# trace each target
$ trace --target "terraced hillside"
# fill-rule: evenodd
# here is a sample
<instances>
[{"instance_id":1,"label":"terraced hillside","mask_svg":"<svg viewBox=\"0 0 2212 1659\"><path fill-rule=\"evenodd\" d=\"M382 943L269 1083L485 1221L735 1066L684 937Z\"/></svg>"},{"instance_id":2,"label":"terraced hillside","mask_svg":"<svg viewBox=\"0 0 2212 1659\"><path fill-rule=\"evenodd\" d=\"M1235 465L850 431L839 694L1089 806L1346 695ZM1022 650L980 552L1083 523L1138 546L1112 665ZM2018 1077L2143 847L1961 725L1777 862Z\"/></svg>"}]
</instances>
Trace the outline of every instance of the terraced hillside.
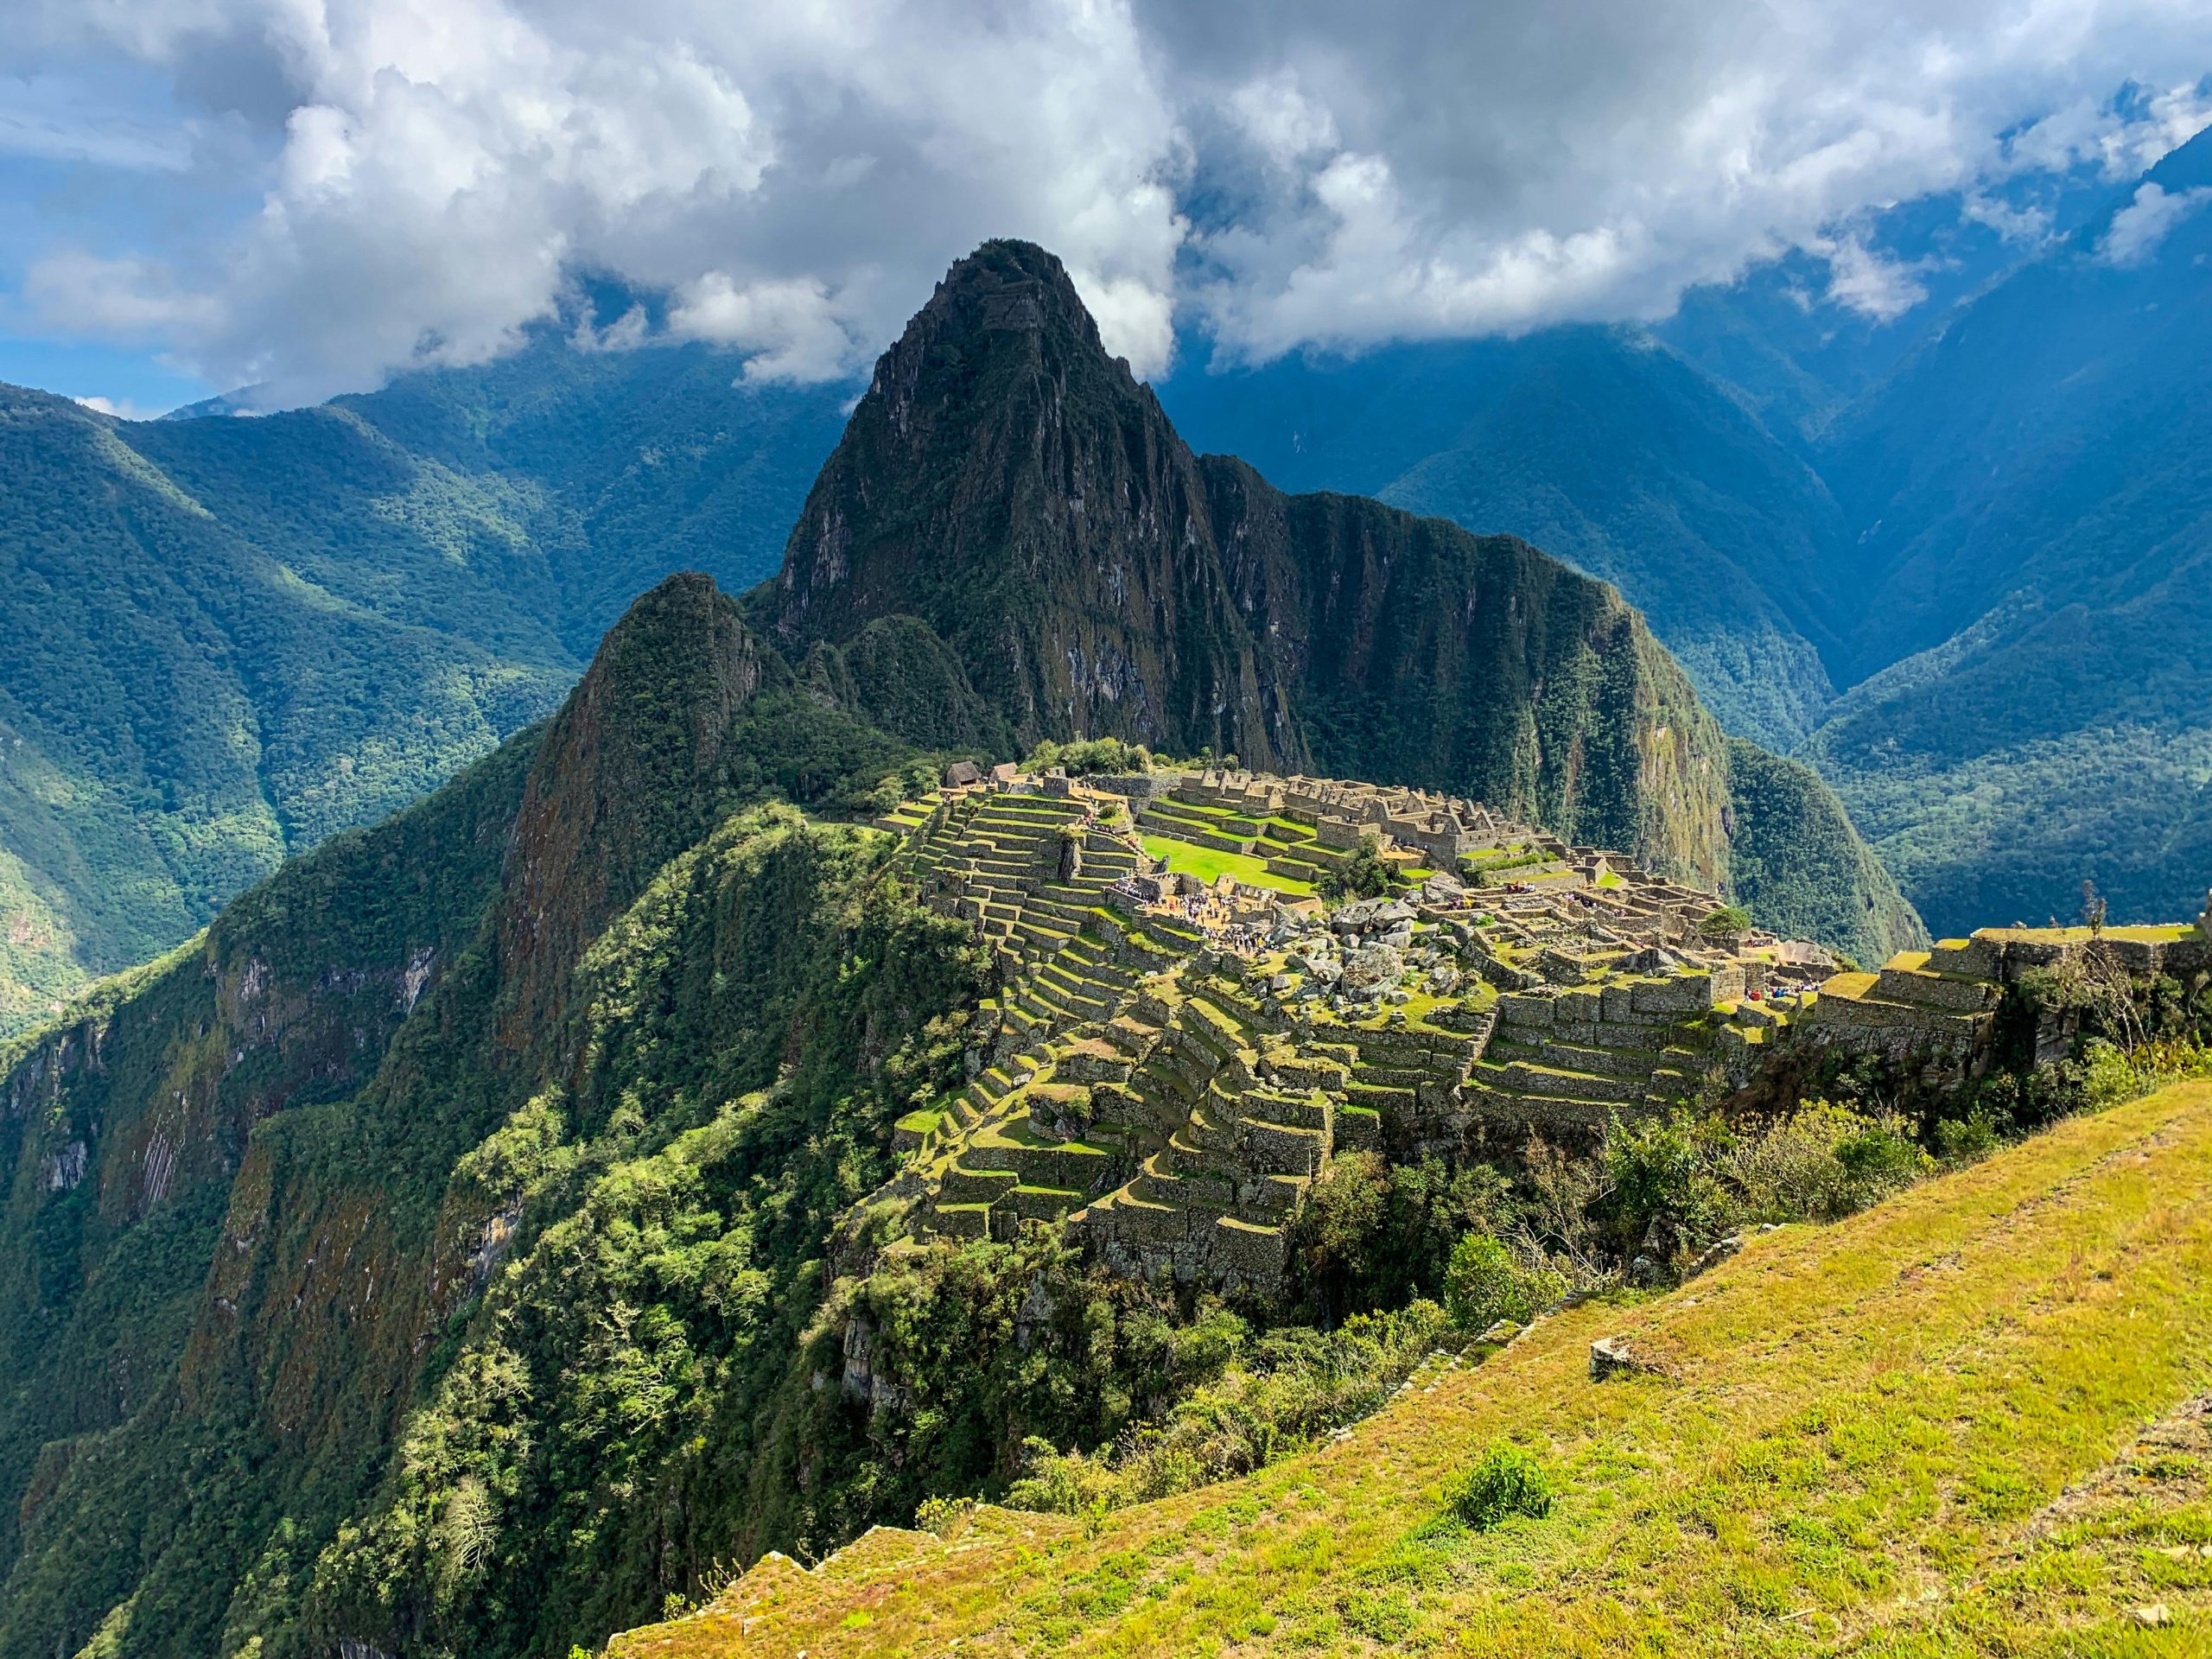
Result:
<instances>
[{"instance_id":1,"label":"terraced hillside","mask_svg":"<svg viewBox=\"0 0 2212 1659\"><path fill-rule=\"evenodd\" d=\"M894 1262L939 1238L1017 1241L1027 1223L1049 1224L1119 1272L1271 1298L1283 1292L1294 1224L1307 1193L1344 1152L1454 1157L1489 1144L1517 1149L1532 1132L1586 1145L1612 1124L1749 1087L1774 1053L1807 1032L1918 1053L1942 1072L1961 1074L1988 1014L1962 1047L1910 1010L1857 995L1856 977L1891 991L1903 969L1846 978L1847 1007L1818 1025L1827 953L1724 923L1714 895L1656 879L1620 855L1578 848L1466 801L1341 780L1287 779L1226 769L1086 781L1005 769L989 783L952 788L879 821L906 841L896 861L933 908L970 922L995 953L1003 991L982 1003L969 1036L971 1082L957 1099L909 1114L898 1127L911 1162L892 1190L910 1206L910 1231L888 1249ZM1363 857L1396 873L1411 901L1367 901L1325 911L1313 892ZM1976 944L1956 994L1986 1009L2002 995L2000 957Z\"/></svg>"},{"instance_id":2,"label":"terraced hillside","mask_svg":"<svg viewBox=\"0 0 2212 1659\"><path fill-rule=\"evenodd\" d=\"M2212 1648L2212 1084L2191 1084L2083 1118L1828 1229L1785 1229L1670 1295L1590 1303L1546 1318L1509 1344L1437 1357L1376 1419L1324 1446L1243 1479L1085 1521L984 1507L931 1532L879 1529L810 1571L770 1555L698 1613L616 1638L610 1659L723 1659L727 1656L1479 1652L1503 1654L2186 1656ZM1447 1502L1454 1483L1501 1443L1532 1457L1557 1494L1545 1516L1471 1528ZM1637 1368L1593 1382L1590 1346L1605 1338Z\"/></svg>"}]
</instances>

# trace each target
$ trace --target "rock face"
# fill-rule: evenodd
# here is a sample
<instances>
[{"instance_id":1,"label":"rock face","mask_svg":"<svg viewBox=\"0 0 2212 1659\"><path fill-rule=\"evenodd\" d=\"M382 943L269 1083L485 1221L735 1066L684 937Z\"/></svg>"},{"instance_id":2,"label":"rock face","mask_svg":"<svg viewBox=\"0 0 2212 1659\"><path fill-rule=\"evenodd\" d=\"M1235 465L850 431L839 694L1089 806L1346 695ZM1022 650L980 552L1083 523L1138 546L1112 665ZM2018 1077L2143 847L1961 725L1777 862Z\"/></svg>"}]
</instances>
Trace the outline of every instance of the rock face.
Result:
<instances>
[{"instance_id":1,"label":"rock face","mask_svg":"<svg viewBox=\"0 0 2212 1659\"><path fill-rule=\"evenodd\" d=\"M885 357L792 532L780 577L751 597L755 620L786 647L849 641L878 618L917 616L952 645L978 693L1012 721L1018 741L1112 734L1186 753L1207 748L1285 772L1317 770L1454 790L1525 815L1580 841L1631 848L1656 868L1718 886L1726 876L1727 758L1722 737L1679 670L1616 593L1510 537L1485 537L1356 497L1283 495L1241 461L1193 454L1124 363L1108 357L1060 262L1028 244L995 241L959 264Z\"/></svg>"},{"instance_id":2,"label":"rock face","mask_svg":"<svg viewBox=\"0 0 2212 1659\"><path fill-rule=\"evenodd\" d=\"M879 616L918 615L955 647L978 690L1013 718L1025 739L1085 731L1271 756L1301 753L1284 685L1236 601L1209 515L1205 478L1149 391L1106 353L1060 262L1027 244L992 243L956 268L885 357L792 532L770 607L779 642L845 641Z\"/></svg>"},{"instance_id":3,"label":"rock face","mask_svg":"<svg viewBox=\"0 0 2212 1659\"><path fill-rule=\"evenodd\" d=\"M1669 1368L1662 1361L1637 1351L1624 1338L1611 1337L1595 1339L1589 1349L1588 1374L1592 1382L1603 1382L1615 1376L1644 1375L1663 1376L1669 1375Z\"/></svg>"}]
</instances>

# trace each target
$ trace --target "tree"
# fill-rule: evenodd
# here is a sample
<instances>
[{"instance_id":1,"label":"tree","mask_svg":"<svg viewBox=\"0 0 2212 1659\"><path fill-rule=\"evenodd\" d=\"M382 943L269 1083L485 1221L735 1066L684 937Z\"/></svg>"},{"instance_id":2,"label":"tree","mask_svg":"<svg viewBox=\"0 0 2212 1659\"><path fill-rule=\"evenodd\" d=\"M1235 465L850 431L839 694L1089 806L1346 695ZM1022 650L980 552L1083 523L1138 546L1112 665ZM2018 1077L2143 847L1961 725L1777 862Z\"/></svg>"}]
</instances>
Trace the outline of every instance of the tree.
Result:
<instances>
[{"instance_id":1,"label":"tree","mask_svg":"<svg viewBox=\"0 0 2212 1659\"><path fill-rule=\"evenodd\" d=\"M2082 918L2094 941L2101 941L2106 925L2108 908L2107 899L2099 893L2093 880L2086 878L2082 882Z\"/></svg>"},{"instance_id":2,"label":"tree","mask_svg":"<svg viewBox=\"0 0 2212 1659\"><path fill-rule=\"evenodd\" d=\"M1698 931L1701 937L1710 939L1730 939L1747 931L1751 924L1750 913L1741 906L1730 906L1714 908L1699 923Z\"/></svg>"},{"instance_id":3,"label":"tree","mask_svg":"<svg viewBox=\"0 0 2212 1659\"><path fill-rule=\"evenodd\" d=\"M1371 835L1363 837L1357 850L1342 865L1323 874L1319 888L1325 897L1344 899L1363 899L1385 896L1394 888L1396 878L1389 865L1382 858L1378 839Z\"/></svg>"}]
</instances>

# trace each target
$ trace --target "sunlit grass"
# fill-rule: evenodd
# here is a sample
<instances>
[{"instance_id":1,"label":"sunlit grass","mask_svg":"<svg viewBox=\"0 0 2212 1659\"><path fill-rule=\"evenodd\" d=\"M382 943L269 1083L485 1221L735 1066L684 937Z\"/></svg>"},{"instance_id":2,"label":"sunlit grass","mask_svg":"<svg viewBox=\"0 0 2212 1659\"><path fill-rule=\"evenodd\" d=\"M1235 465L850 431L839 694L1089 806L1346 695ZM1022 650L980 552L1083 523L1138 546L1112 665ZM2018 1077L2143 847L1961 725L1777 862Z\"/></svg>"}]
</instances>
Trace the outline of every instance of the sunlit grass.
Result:
<instances>
[{"instance_id":1,"label":"sunlit grass","mask_svg":"<svg viewBox=\"0 0 2212 1659\"><path fill-rule=\"evenodd\" d=\"M1200 846L1167 837L1147 836L1142 838L1145 849L1151 857L1166 859L1170 871L1190 875L1211 886L1224 873L1249 886L1285 893L1295 896L1311 896L1315 891L1314 884L1270 873L1259 858Z\"/></svg>"},{"instance_id":2,"label":"sunlit grass","mask_svg":"<svg viewBox=\"0 0 2212 1659\"><path fill-rule=\"evenodd\" d=\"M922 1535L892 1572L835 1561L820 1573L750 1579L706 1615L622 1639L621 1656L696 1656L971 1653L1471 1652L1503 1654L2201 1654L2212 1637L2212 1516L2203 1471L2186 1457L2122 1458L2140 1430L2212 1385L2212 1084L2191 1083L2081 1119L1829 1228L1786 1229L1682 1290L1637 1306L1588 1305L1552 1317L1480 1369L1438 1371L1343 1442L1235 1482L1084 1522L989 1511L950 1548ZM1548 1514L1470 1532L1446 1512L1449 1485L1487 1448L1505 1442L1534 1456L1558 1495ZM1666 1374L1590 1382L1588 1343L1621 1335ZM2098 1497L2053 1502L2105 1473Z\"/></svg>"}]
</instances>

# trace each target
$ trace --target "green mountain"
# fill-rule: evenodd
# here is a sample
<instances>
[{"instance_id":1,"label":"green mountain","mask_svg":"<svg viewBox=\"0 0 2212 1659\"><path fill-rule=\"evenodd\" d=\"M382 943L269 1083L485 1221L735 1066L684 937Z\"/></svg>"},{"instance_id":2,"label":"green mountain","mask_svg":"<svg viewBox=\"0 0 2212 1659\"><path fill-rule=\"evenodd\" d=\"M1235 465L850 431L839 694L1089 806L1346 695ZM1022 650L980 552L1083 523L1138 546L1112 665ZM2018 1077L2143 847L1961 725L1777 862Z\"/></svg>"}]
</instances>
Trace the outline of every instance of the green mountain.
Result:
<instances>
[{"instance_id":1,"label":"green mountain","mask_svg":"<svg viewBox=\"0 0 2212 1659\"><path fill-rule=\"evenodd\" d=\"M2144 191L2186 203L2212 184L2212 134L2180 149L2083 227L1958 310L1881 386L1838 423L1823 466L1865 531L1853 543L1845 577L1866 600L1843 678L1864 677L1827 716L1804 755L1834 782L1933 923L1948 929L1971 914L2070 915L2088 878L2131 918L2178 910L2205 887L2212 851L2212 414L2202 392L2212 360L2203 316L2212 289L2212 214L2178 213L2162 239L2117 261L2110 242Z\"/></svg>"},{"instance_id":2,"label":"green mountain","mask_svg":"<svg viewBox=\"0 0 2212 1659\"><path fill-rule=\"evenodd\" d=\"M437 1390L506 1388L499 1352L454 1372L459 1325L526 1216L518 1195L554 1165L570 1194L616 1202L601 1177L681 1144L670 1173L716 1140L715 1241L683 1270L666 1253L697 1248L702 1190L644 1201L633 1271L705 1274L730 1325L758 1329L762 1377L781 1379L830 1218L882 1177L884 1122L944 1062L933 1019L978 988L968 932L863 880L879 857L857 830L809 827L788 809L741 810L772 793L833 803L908 753L807 691L703 576L672 578L633 606L561 713L375 830L342 832L227 908L205 938L107 987L67 1023L10 1056L1 1134L12 1183L0 1261L0 1478L13 1497L1 1522L0 1653L73 1651L191 1654L326 1651L315 1633L391 1590L338 1524L430 1453L392 1447ZM635 1599L588 1513L628 1497L625 1469L690 1363L632 1320L613 1284L574 1305L575 1328L514 1338L558 1363L594 1347L610 1366L673 1367L639 1398L602 1401L582 1440L536 1449L563 1468L597 1465L543 1518L572 1550L571 1599L516 1605L509 1618L576 1627ZM654 1038L635 1022L641 995L674 1020Z\"/></svg>"},{"instance_id":3,"label":"green mountain","mask_svg":"<svg viewBox=\"0 0 2212 1659\"><path fill-rule=\"evenodd\" d=\"M779 540L837 424L834 394L732 388L735 359L696 347L593 355L551 340L483 369L412 376L382 393L272 417L123 423L48 395L0 387L0 1033L22 1028L86 981L168 950L284 856L413 801L556 702L621 605L679 563L746 586L772 569Z\"/></svg>"},{"instance_id":4,"label":"green mountain","mask_svg":"<svg viewBox=\"0 0 2212 1659\"><path fill-rule=\"evenodd\" d=\"M1192 454L1147 389L1109 356L1058 261L1027 244L993 243L959 264L882 362L793 529L781 575L747 601L760 629L792 647L845 640L871 620L914 616L951 647L984 702L1008 715L1019 741L1109 734L1179 753L1235 753L1254 767L1364 776L1458 792L1739 897L1757 912L1797 906L1812 886L1780 843L1737 868L1729 845L1737 799L1730 747L1679 669L1614 590L1508 537L1483 537L1356 496L1281 493L1243 461ZM1815 779L1797 784L1854 853L1821 872L1847 876L1823 937L1878 957L1917 937L1917 923Z\"/></svg>"},{"instance_id":5,"label":"green mountain","mask_svg":"<svg viewBox=\"0 0 2212 1659\"><path fill-rule=\"evenodd\" d=\"M2212 751L2205 728L2207 458L2207 271L2212 271L2212 132L2125 184L2073 176L2045 203L2063 233L2032 249L2006 244L1947 196L1896 209L1884 231L1930 300L1892 320L1860 317L1820 298L1826 274L1799 255L1726 289L1693 291L1677 315L1648 331L1560 328L1516 340L1393 346L1353 360L1293 359L1257 370L1179 373L1161 393L1196 442L1247 455L1282 484L1364 492L1483 531L1516 533L1621 588L1731 731L1808 763L1833 786L1914 905L1945 933L1995 914L2034 922L2075 912L2085 878L2106 893L2116 915L2143 921L2193 908L2212 869Z\"/></svg>"},{"instance_id":6,"label":"green mountain","mask_svg":"<svg viewBox=\"0 0 2212 1659\"><path fill-rule=\"evenodd\" d=\"M11 652L0 664L0 1031L24 1028L86 982L170 947L285 855L404 805L552 705L624 600L680 563L740 589L767 575L840 422L835 391L734 387L735 359L697 346L591 353L552 336L485 367L407 376L380 393L272 417L122 423L37 392L0 392L0 535ZM1020 274L1031 299L979 296L974 261L892 354L815 489L815 523L863 526L887 573L811 609L808 591L772 603L779 639L864 640L868 672L830 689L865 711L868 688L918 678L911 704L943 712L928 741L1007 751L1041 735L1111 732L1294 767L1355 768L1450 786L1719 884L1726 880L1726 748L1681 677L1619 599L1506 537L1478 537L1344 497L1283 497L1238 463L1192 455L1146 390L1105 357L1063 275ZM1913 931L1891 893L1873 892L1878 927L1829 936L1877 955ZM1680 550L1660 514L1609 533L1673 557ZM998 449L1070 419L1053 461ZM982 304L1038 305L1034 328L970 315ZM793 579L820 580L804 528L791 541ZM1810 647L1778 644L1781 681L1803 675ZM882 374L926 375L901 404ZM1603 568L1567 516L1548 524ZM940 401L905 431L915 395ZM1460 609L1469 590L1504 602Z\"/></svg>"},{"instance_id":7,"label":"green mountain","mask_svg":"<svg viewBox=\"0 0 2212 1659\"><path fill-rule=\"evenodd\" d=\"M1779 443L1729 391L1643 330L1591 328L1554 329L1527 339L1389 347L1353 360L1292 359L1259 370L1179 375L1162 394L1194 443L1238 454L1283 486L1352 491L1484 531L1509 531L1617 586L1631 598L1729 731L1784 751L1802 741L1834 694L1821 652L1834 643L1823 584L1844 521L1826 486L1804 460Z\"/></svg>"}]
</instances>

